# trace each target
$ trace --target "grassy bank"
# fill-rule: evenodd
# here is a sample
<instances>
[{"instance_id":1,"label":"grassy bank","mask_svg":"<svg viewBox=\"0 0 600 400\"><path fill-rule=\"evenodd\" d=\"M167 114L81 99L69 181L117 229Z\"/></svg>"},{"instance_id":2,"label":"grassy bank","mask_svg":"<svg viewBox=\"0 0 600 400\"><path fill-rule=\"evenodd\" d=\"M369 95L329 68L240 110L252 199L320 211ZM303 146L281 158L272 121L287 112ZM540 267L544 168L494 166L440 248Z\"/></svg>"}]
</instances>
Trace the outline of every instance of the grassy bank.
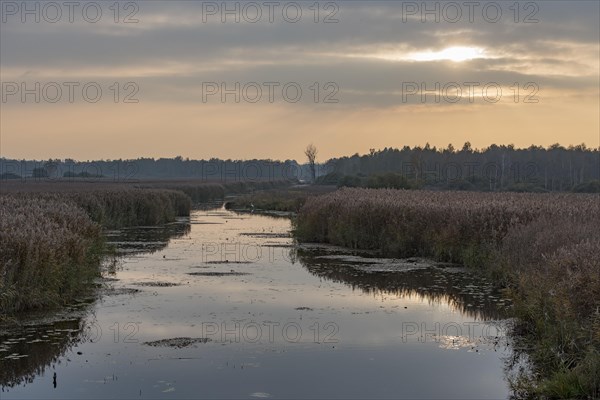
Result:
<instances>
[{"instance_id":1,"label":"grassy bank","mask_svg":"<svg viewBox=\"0 0 600 400\"><path fill-rule=\"evenodd\" d=\"M28 309L45 308L63 304L79 294L97 274L102 250L102 234L100 226L92 221L85 211L74 204L60 199L40 198L30 198L2 195L0 199L0 311L5 315Z\"/></svg>"},{"instance_id":2,"label":"grassy bank","mask_svg":"<svg viewBox=\"0 0 600 400\"><path fill-rule=\"evenodd\" d=\"M264 190L242 195L235 198L228 202L226 206L231 209L244 210L269 211L276 211L297 213L305 203L308 197L316 196L334 191L337 187L333 186L316 185L314 186L298 186L281 189Z\"/></svg>"},{"instance_id":3,"label":"grassy bank","mask_svg":"<svg viewBox=\"0 0 600 400\"><path fill-rule=\"evenodd\" d=\"M67 303L87 289L91 281L99 275L99 266L105 250L102 229L141 225L154 225L173 221L175 217L189 215L192 201L184 194L178 191L146 189L114 189L77 192L64 192L16 193L0 195L0 311L4 316L26 310L51 308Z\"/></svg>"},{"instance_id":4,"label":"grassy bank","mask_svg":"<svg viewBox=\"0 0 600 400\"><path fill-rule=\"evenodd\" d=\"M242 194L255 191L270 190L291 185L290 181L279 180L275 181L250 181L244 182L240 181L230 182L204 182L182 181L148 183L139 185L139 187L146 188L159 188L179 191L185 193L195 203L205 202L218 199L223 199L226 195Z\"/></svg>"},{"instance_id":5,"label":"grassy bank","mask_svg":"<svg viewBox=\"0 0 600 400\"><path fill-rule=\"evenodd\" d=\"M289 186L293 182L286 180L271 180L235 181L228 182L197 180L155 180L113 181L106 179L81 180L57 179L40 179L27 181L15 180L1 180L0 194L28 193L33 194L53 193L81 195L91 192L114 192L122 190L142 189L171 190L185 193L194 204L223 198L227 195L240 194L261 190L269 190Z\"/></svg>"},{"instance_id":6,"label":"grassy bank","mask_svg":"<svg viewBox=\"0 0 600 400\"><path fill-rule=\"evenodd\" d=\"M179 216L189 216L192 204L190 198L182 192L172 190L156 189L122 189L120 190L110 190L79 193L73 193L58 195L68 201L72 201L78 206L85 210L92 220L105 228L116 228L132 226L147 226L163 224L174 220Z\"/></svg>"},{"instance_id":7,"label":"grassy bank","mask_svg":"<svg viewBox=\"0 0 600 400\"><path fill-rule=\"evenodd\" d=\"M223 198L227 194L282 186L290 183L281 181L214 183L186 181L171 181L124 184L105 182L88 182L50 181L19 183L2 186L0 197L0 319L24 310L51 308L68 302L88 288L91 280L99 275L99 268L104 249L102 229L112 229L133 226L154 226L174 221L176 217L189 215L193 203Z\"/></svg>"},{"instance_id":8,"label":"grassy bank","mask_svg":"<svg viewBox=\"0 0 600 400\"><path fill-rule=\"evenodd\" d=\"M554 398L592 397L600 395L600 239L600 200L597 195L448 192L353 189L343 189L327 195L309 198L301 209L294 224L295 235L302 241L329 243L354 248L378 250L384 255L397 257L420 256L461 263L480 269L496 278L499 285L508 287L516 303L515 312L519 322L517 327L535 371L520 377L513 382L517 391Z\"/></svg>"}]
</instances>

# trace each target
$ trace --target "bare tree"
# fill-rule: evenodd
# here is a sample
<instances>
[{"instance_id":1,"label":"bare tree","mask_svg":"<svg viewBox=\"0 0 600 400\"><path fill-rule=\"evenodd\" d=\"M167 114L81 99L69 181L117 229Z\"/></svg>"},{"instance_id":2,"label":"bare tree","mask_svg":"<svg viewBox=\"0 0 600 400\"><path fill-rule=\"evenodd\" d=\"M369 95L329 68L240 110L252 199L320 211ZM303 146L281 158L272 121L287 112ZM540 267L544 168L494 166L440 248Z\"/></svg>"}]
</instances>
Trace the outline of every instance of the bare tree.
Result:
<instances>
[{"instance_id":1,"label":"bare tree","mask_svg":"<svg viewBox=\"0 0 600 400\"><path fill-rule=\"evenodd\" d=\"M318 151L316 147L311 143L306 147L305 152L306 157L307 157L311 172L312 177L312 181L315 182L316 180L316 157L318 153Z\"/></svg>"}]
</instances>

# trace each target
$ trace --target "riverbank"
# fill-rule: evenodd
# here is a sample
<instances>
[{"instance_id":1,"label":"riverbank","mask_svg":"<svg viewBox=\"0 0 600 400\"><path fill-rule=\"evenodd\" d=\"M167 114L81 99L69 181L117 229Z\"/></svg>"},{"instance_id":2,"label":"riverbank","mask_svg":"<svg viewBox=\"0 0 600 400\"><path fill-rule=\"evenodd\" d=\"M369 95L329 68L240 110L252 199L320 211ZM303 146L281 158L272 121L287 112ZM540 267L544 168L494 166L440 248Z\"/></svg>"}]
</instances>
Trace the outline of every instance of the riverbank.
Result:
<instances>
[{"instance_id":1,"label":"riverbank","mask_svg":"<svg viewBox=\"0 0 600 400\"><path fill-rule=\"evenodd\" d=\"M283 189L276 188L269 190L264 190L252 193L244 194L236 197L225 204L226 208L233 210L244 211L288 213L288 215L295 214L301 209L308 197L330 193L338 189L336 186L317 185L296 185Z\"/></svg>"},{"instance_id":2,"label":"riverbank","mask_svg":"<svg viewBox=\"0 0 600 400\"><path fill-rule=\"evenodd\" d=\"M68 303L91 287L90 282L100 274L100 264L107 250L104 244L103 230L135 226L153 226L172 222L178 217L189 216L193 203L224 197L228 194L287 185L287 182L233 182L229 183L149 182L133 185L104 183L56 182L30 182L19 184L3 185L0 202L0 319L5 319L18 312L57 307Z\"/></svg>"},{"instance_id":3,"label":"riverbank","mask_svg":"<svg viewBox=\"0 0 600 400\"><path fill-rule=\"evenodd\" d=\"M600 277L600 239L597 234L600 229L599 198L595 195L441 192L364 189L343 189L323 196L308 198L294 222L294 234L300 241L326 243L357 249L377 250L382 256L401 257L418 256L459 263L475 268L494 278L495 282L509 291L515 303L515 314L519 321L517 328L535 369L517 376L513 381L515 391L553 398L593 397L600 395Z\"/></svg>"},{"instance_id":4,"label":"riverbank","mask_svg":"<svg viewBox=\"0 0 600 400\"><path fill-rule=\"evenodd\" d=\"M101 262L106 251L104 243L103 229L140 225L152 225L170 222L178 216L190 215L191 201L184 193L167 190L123 189L74 193L17 193L0 195L0 269L2 278L0 282L0 310L3 317L27 310L51 308L66 304L88 289L93 279L99 276Z\"/></svg>"},{"instance_id":5,"label":"riverbank","mask_svg":"<svg viewBox=\"0 0 600 400\"><path fill-rule=\"evenodd\" d=\"M56 398L97 398L99 386L111 397L127 397L127 393L158 398L169 396L193 399L200 390L209 398L250 398L258 392L275 397L308 398L392 398L405 397L444 398L450 392L454 398L509 398L510 391L504 377L504 360L511 352L499 314L506 306L502 297L465 268L435 266L406 260L410 265L398 265L393 259L377 259L331 246L296 246L290 234L290 220L224 210L218 207L192 210L191 217L158 227L127 228L111 232L106 241L125 251L114 273L103 280L100 297L81 313L43 312L49 317L58 313L73 321L83 314L78 327L19 320L0 335L0 363L6 367L0 375L3 398L41 398L49 389ZM184 236L171 236L172 229L191 228ZM155 244L169 235L168 244L156 251ZM61 344L60 337L69 336L71 346ZM424 342L421 328L430 332ZM432 377L443 377L432 386ZM290 371L304 379L290 378ZM58 385L53 388L53 373Z\"/></svg>"}]
</instances>

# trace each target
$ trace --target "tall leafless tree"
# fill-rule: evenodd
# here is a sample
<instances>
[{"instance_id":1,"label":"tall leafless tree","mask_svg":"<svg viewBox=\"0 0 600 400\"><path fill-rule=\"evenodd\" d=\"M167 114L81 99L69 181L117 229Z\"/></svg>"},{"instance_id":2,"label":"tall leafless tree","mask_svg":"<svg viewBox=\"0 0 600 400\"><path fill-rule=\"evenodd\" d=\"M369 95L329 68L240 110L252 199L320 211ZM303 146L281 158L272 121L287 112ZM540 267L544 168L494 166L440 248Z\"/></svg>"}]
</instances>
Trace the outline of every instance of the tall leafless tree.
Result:
<instances>
[{"instance_id":1,"label":"tall leafless tree","mask_svg":"<svg viewBox=\"0 0 600 400\"><path fill-rule=\"evenodd\" d=\"M315 182L316 180L316 157L318 153L318 151L316 147L311 143L306 147L305 152L306 157L307 157L311 172L312 177L312 181Z\"/></svg>"}]
</instances>

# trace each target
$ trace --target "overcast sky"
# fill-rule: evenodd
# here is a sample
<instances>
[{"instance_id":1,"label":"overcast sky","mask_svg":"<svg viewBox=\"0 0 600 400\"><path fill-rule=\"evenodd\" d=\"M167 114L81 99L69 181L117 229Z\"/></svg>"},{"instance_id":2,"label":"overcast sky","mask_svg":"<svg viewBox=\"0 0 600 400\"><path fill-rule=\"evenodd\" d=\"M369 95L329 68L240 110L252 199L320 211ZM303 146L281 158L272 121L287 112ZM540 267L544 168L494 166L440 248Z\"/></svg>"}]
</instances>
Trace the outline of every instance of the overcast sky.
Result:
<instances>
[{"instance_id":1,"label":"overcast sky","mask_svg":"<svg viewBox=\"0 0 600 400\"><path fill-rule=\"evenodd\" d=\"M518 146L583 143L595 148L600 145L599 108L600 11L598 1L478 2L325 1L293 2L221 2L165 1L101 2L56 3L2 1L0 40L0 77L2 85L0 156L15 158L70 158L80 159L156 157L303 159L303 148L312 141L319 149L319 159L368 152L370 148L397 147L429 144L441 147L470 141L474 147L511 143Z\"/></svg>"}]
</instances>

